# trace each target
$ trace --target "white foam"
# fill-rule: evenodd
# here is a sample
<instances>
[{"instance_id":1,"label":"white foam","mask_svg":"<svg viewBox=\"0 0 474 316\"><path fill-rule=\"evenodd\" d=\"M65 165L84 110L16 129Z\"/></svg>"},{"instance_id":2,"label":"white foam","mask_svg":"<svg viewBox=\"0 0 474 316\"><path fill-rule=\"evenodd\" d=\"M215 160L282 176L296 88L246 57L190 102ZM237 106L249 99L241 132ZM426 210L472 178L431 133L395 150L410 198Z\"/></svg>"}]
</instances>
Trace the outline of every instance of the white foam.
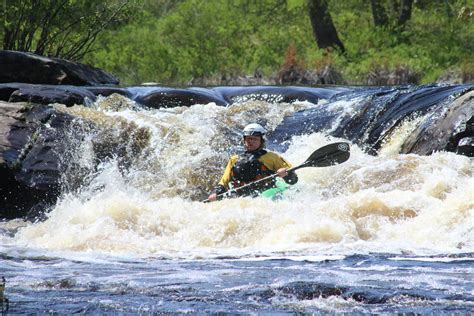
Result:
<instances>
[{"instance_id":1,"label":"white foam","mask_svg":"<svg viewBox=\"0 0 474 316\"><path fill-rule=\"evenodd\" d=\"M378 157L369 156L352 144L350 160L340 165L323 168L305 168L298 171L299 180L283 201L241 198L205 204L191 201L218 182L227 156L219 152L233 132L230 127L248 122L260 115L268 117L269 129L275 128L297 105L278 105L259 102L248 102L227 108L211 104L162 110L134 111L129 109L100 113L115 122L118 117L148 131L150 136L149 144L126 171L113 159L102 164L92 177L92 181L77 194L63 196L44 222L27 225L19 230L12 242L18 246L68 252L138 257L212 258L220 256L243 257L289 253L292 260L311 260L354 253L383 252L408 252L427 254L474 252L474 193L473 160L450 153L436 153L430 156L392 154ZM319 133L294 137L284 156L296 165L304 161L314 150L331 142L341 141ZM91 146L80 149L87 152Z\"/></svg>"}]
</instances>

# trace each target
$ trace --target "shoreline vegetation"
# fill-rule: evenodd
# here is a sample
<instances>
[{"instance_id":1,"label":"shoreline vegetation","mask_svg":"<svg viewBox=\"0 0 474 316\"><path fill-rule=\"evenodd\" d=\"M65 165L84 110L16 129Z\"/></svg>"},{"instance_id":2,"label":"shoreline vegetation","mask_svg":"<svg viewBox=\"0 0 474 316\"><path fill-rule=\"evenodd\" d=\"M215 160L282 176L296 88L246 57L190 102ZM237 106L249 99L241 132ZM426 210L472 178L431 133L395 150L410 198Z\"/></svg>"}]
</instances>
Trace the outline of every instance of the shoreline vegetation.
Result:
<instances>
[{"instance_id":1,"label":"shoreline vegetation","mask_svg":"<svg viewBox=\"0 0 474 316\"><path fill-rule=\"evenodd\" d=\"M474 0L374 0L370 1L300 0L231 1L173 0L127 0L48 2L20 0L5 2L0 10L5 18L0 30L4 50L32 52L39 55L66 59L98 67L118 77L122 86L149 83L174 86L199 85L209 86L216 85L386 85L423 84L435 82L458 83L472 82L474 78Z\"/></svg>"}]
</instances>

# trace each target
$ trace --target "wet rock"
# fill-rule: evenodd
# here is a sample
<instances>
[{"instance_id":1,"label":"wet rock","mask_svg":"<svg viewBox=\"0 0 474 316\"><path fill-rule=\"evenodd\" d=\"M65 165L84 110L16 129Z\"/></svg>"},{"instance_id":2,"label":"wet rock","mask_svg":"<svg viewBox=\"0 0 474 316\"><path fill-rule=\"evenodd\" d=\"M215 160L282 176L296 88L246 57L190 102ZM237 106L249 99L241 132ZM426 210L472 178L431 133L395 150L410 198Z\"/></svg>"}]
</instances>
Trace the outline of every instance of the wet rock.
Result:
<instances>
[{"instance_id":1,"label":"wet rock","mask_svg":"<svg viewBox=\"0 0 474 316\"><path fill-rule=\"evenodd\" d=\"M4 50L0 52L0 83L16 82L21 83L49 84L58 85L84 85L88 86L97 85L115 85L119 83L118 79L102 70L86 65L57 58L39 56L32 53Z\"/></svg>"},{"instance_id":2,"label":"wet rock","mask_svg":"<svg viewBox=\"0 0 474 316\"><path fill-rule=\"evenodd\" d=\"M473 137L464 137L459 141L457 146L456 149L456 153L470 157L474 157L474 137L473 135ZM471 130L473 129L474 125L473 123L471 126ZM474 132L474 131L470 134L474 135Z\"/></svg>"},{"instance_id":3,"label":"wet rock","mask_svg":"<svg viewBox=\"0 0 474 316\"><path fill-rule=\"evenodd\" d=\"M337 287L333 285L320 283L299 281L300 282L293 282L280 287L276 290L286 295L291 295L299 300L311 300L317 298L327 298L331 296L340 296L347 290L343 287Z\"/></svg>"},{"instance_id":4,"label":"wet rock","mask_svg":"<svg viewBox=\"0 0 474 316\"><path fill-rule=\"evenodd\" d=\"M297 112L286 118L268 138L268 145L271 150L284 151L287 143L293 136L328 130L330 135L351 140L369 153L376 155L378 151L405 122L418 119L417 127L405 138L399 152L428 155L435 151L450 151L460 153L471 152L467 144L469 137L474 137L471 120L474 115L472 85L449 85L445 86L429 85L430 86L384 87L366 88L336 95L323 107L317 107ZM344 111L338 111L340 100L349 101L347 107Z\"/></svg>"},{"instance_id":5,"label":"wet rock","mask_svg":"<svg viewBox=\"0 0 474 316\"><path fill-rule=\"evenodd\" d=\"M363 286L345 286L322 283L307 281L298 281L289 283L266 292L256 293L256 295L268 300L275 296L286 297L290 297L295 300L307 301L321 298L338 297L345 300L351 300L367 304L383 304L389 302L396 302L413 300L424 301L434 301L433 297L427 296L422 293L417 293L417 291L403 290L392 293L386 293L375 287Z\"/></svg>"},{"instance_id":6,"label":"wet rock","mask_svg":"<svg viewBox=\"0 0 474 316\"><path fill-rule=\"evenodd\" d=\"M60 193L77 191L87 180L87 176L104 161L116 159L121 170L125 170L149 143L150 136L147 130L127 121L108 117L81 107L66 108L60 105L51 106L21 102L11 103L0 101L0 197L0 218L16 218L25 216L29 219L41 219L43 214L57 199ZM87 159L83 159L82 145L86 142L86 148L92 148Z\"/></svg>"},{"instance_id":7,"label":"wet rock","mask_svg":"<svg viewBox=\"0 0 474 316\"><path fill-rule=\"evenodd\" d=\"M44 204L52 204L58 195L59 191L61 172L59 161L64 148L65 144L57 141L62 137L66 123L72 120L70 116L56 111L50 107L42 105L28 105L24 103L12 103L0 102L0 190L2 198L0 202L0 218L11 218L25 215L29 210L39 203Z\"/></svg>"},{"instance_id":8,"label":"wet rock","mask_svg":"<svg viewBox=\"0 0 474 316\"><path fill-rule=\"evenodd\" d=\"M132 98L132 93L129 91L123 88L109 87L86 87L87 90L91 92L96 96L101 96L106 97L111 95L115 93L124 96L128 98Z\"/></svg>"},{"instance_id":9,"label":"wet rock","mask_svg":"<svg viewBox=\"0 0 474 316\"><path fill-rule=\"evenodd\" d=\"M16 91L20 88L19 85L21 84L10 83L12 84L0 84L0 101L7 101L9 100L12 93Z\"/></svg>"},{"instance_id":10,"label":"wet rock","mask_svg":"<svg viewBox=\"0 0 474 316\"><path fill-rule=\"evenodd\" d=\"M469 91L455 99L448 107L441 107L432 113L423 124L420 124L417 128L404 143L401 150L402 153L415 153L423 155L431 154L432 152L445 150L473 157L474 150L474 146L469 140L474 137L474 91Z\"/></svg>"},{"instance_id":11,"label":"wet rock","mask_svg":"<svg viewBox=\"0 0 474 316\"><path fill-rule=\"evenodd\" d=\"M327 99L337 94L351 89L345 88L323 88L301 87L281 86L283 87L273 86L254 86L252 87L217 87L212 89L217 92L230 104L238 102L244 102L250 100L280 103L287 103L297 101L308 101L316 104L320 99Z\"/></svg>"},{"instance_id":12,"label":"wet rock","mask_svg":"<svg viewBox=\"0 0 474 316\"><path fill-rule=\"evenodd\" d=\"M151 108L162 108L182 106L191 106L195 104L207 104L213 102L219 105L226 105L226 102L208 90L202 89L181 89L163 88L159 88L138 97L134 101Z\"/></svg>"},{"instance_id":13,"label":"wet rock","mask_svg":"<svg viewBox=\"0 0 474 316\"><path fill-rule=\"evenodd\" d=\"M38 85L22 85L12 92L8 101L11 102L27 102L48 105L48 104L57 103L63 104L67 106L72 106L76 104L82 104L86 105L96 100L96 96L93 93L84 88L71 86Z\"/></svg>"}]
</instances>

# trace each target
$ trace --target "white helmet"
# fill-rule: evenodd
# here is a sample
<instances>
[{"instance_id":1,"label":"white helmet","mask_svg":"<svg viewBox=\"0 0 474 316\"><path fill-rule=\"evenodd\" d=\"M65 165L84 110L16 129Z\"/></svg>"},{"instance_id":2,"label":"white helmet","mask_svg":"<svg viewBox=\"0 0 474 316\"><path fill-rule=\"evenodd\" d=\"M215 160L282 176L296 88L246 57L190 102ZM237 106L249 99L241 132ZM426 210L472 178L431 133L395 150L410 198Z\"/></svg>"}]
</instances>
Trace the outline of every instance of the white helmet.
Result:
<instances>
[{"instance_id":1,"label":"white helmet","mask_svg":"<svg viewBox=\"0 0 474 316\"><path fill-rule=\"evenodd\" d=\"M247 125L243 130L243 136L261 136L263 137L266 133L266 132L265 128L261 126L262 125L255 123L254 123Z\"/></svg>"}]
</instances>

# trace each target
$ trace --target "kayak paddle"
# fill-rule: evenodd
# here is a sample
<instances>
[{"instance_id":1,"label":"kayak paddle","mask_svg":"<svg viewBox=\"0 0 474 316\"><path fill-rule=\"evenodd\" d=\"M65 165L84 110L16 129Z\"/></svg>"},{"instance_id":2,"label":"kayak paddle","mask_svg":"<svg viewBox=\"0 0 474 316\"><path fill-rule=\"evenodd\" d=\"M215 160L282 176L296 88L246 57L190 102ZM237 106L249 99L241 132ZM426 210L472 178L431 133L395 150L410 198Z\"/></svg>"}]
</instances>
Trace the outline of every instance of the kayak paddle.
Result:
<instances>
[{"instance_id":1,"label":"kayak paddle","mask_svg":"<svg viewBox=\"0 0 474 316\"><path fill-rule=\"evenodd\" d=\"M288 173L302 168L309 167L325 167L334 165L339 164L344 162L349 159L350 153L350 148L348 143L342 142L334 143L322 147L316 150L308 157L306 161L299 165L292 168L288 169ZM258 180L248 184L230 190L218 195L217 200L227 197L242 190L244 190L263 182L267 181L278 176L276 173L267 177ZM211 202L207 199L202 202Z\"/></svg>"}]
</instances>

